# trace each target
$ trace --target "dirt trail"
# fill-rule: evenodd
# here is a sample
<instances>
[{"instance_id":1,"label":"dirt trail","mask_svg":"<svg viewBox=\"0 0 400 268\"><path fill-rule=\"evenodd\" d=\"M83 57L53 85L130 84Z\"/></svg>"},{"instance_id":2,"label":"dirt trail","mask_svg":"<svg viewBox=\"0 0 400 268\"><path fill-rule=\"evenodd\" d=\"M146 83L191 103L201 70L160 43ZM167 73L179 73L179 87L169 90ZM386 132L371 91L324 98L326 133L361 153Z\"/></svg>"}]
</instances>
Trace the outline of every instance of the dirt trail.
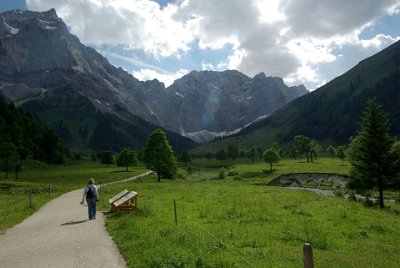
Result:
<instances>
[{"instance_id":1,"label":"dirt trail","mask_svg":"<svg viewBox=\"0 0 400 268\"><path fill-rule=\"evenodd\" d=\"M127 267L115 244L111 237L106 230L104 224L104 217L101 213L97 213L97 219L93 220L88 220L87 207L79 204L82 197L82 190L77 190L65 194L49 202L33 215L26 219L21 223L8 230L4 235L0 236L0 267L4 268L29 267L38 267L42 268L49 267L104 267L108 268L119 267ZM133 180L144 174L128 179Z\"/></svg>"}]
</instances>

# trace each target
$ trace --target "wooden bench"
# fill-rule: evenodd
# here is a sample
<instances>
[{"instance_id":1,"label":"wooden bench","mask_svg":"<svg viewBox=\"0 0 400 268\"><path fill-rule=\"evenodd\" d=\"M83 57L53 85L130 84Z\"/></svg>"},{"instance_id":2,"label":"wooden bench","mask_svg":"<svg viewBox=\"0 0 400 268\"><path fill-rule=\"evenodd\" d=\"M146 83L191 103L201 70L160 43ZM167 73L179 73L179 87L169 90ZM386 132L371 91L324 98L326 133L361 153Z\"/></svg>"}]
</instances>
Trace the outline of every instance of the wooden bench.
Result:
<instances>
[{"instance_id":1,"label":"wooden bench","mask_svg":"<svg viewBox=\"0 0 400 268\"><path fill-rule=\"evenodd\" d=\"M138 193L133 191L129 192L129 191L125 189L125 190L119 193L109 200L110 205L111 204L112 208L116 210L117 211L136 211L137 209L137 199Z\"/></svg>"}]
</instances>

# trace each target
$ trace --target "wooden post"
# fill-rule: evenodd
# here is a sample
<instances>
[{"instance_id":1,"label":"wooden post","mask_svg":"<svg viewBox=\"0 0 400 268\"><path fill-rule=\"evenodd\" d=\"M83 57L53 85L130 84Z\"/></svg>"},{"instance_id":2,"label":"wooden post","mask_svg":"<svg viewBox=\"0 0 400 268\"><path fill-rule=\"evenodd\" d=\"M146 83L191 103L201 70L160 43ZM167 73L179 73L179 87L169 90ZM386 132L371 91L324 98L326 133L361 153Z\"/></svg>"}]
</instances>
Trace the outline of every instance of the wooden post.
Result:
<instances>
[{"instance_id":1,"label":"wooden post","mask_svg":"<svg viewBox=\"0 0 400 268\"><path fill-rule=\"evenodd\" d=\"M303 247L303 256L304 268L313 268L313 258L312 245L308 243L305 243Z\"/></svg>"},{"instance_id":2,"label":"wooden post","mask_svg":"<svg viewBox=\"0 0 400 268\"><path fill-rule=\"evenodd\" d=\"M31 210L32 206L32 185L30 185L29 194L29 207Z\"/></svg>"},{"instance_id":3,"label":"wooden post","mask_svg":"<svg viewBox=\"0 0 400 268\"><path fill-rule=\"evenodd\" d=\"M49 198L51 195L51 184L49 184Z\"/></svg>"},{"instance_id":4,"label":"wooden post","mask_svg":"<svg viewBox=\"0 0 400 268\"><path fill-rule=\"evenodd\" d=\"M176 200L174 199L173 201L174 205L174 210L175 220L176 226L178 222L177 221L177 213L176 204Z\"/></svg>"}]
</instances>

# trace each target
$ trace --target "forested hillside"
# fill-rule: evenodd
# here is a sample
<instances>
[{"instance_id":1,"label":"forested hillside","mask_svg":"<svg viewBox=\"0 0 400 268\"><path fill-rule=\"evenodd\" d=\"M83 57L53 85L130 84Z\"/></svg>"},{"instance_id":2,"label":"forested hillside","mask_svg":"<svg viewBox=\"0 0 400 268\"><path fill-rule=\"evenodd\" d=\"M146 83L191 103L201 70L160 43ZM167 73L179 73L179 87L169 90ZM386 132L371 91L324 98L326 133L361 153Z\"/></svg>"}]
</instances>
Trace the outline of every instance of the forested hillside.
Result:
<instances>
[{"instance_id":1,"label":"forested hillside","mask_svg":"<svg viewBox=\"0 0 400 268\"><path fill-rule=\"evenodd\" d=\"M63 143L53 131L35 121L28 115L16 108L15 108L14 104L5 102L2 96L0 96L0 143L8 148L15 148L18 158L23 160L29 157L52 164L57 163L62 163L64 158L67 154L66 148L64 147Z\"/></svg>"},{"instance_id":2,"label":"forested hillside","mask_svg":"<svg viewBox=\"0 0 400 268\"><path fill-rule=\"evenodd\" d=\"M124 108L115 104L113 106L114 113L103 112L99 110L86 98L76 93L69 87L64 87L52 92L45 93L43 97L30 100L25 102L20 105L21 109L30 113L32 117L55 131L65 142L69 149L76 152L89 151L100 151L107 150L118 151L124 147L129 147L135 150L141 150L149 134L158 127L151 124L138 117L132 115ZM166 131L167 137L175 151L179 153L186 148L192 148L197 144L188 138L182 137L174 132Z\"/></svg>"}]
</instances>

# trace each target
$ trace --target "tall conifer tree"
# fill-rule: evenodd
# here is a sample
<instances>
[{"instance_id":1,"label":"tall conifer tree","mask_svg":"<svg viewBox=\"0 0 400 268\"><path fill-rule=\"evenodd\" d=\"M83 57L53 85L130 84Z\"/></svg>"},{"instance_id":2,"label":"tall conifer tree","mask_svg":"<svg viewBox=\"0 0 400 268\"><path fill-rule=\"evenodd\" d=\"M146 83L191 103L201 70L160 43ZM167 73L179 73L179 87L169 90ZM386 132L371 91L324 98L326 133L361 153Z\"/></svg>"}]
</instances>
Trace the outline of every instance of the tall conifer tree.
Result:
<instances>
[{"instance_id":1,"label":"tall conifer tree","mask_svg":"<svg viewBox=\"0 0 400 268\"><path fill-rule=\"evenodd\" d=\"M355 138L352 141L348 156L352 167L350 173L350 186L367 189L377 188L379 192L379 203L381 208L384 208L383 192L385 185L393 179L395 172L393 168L394 160L393 155L391 152L393 141L389 135L390 124L387 116L380 105L373 99L367 101L367 108L361 119L361 127Z\"/></svg>"}]
</instances>

